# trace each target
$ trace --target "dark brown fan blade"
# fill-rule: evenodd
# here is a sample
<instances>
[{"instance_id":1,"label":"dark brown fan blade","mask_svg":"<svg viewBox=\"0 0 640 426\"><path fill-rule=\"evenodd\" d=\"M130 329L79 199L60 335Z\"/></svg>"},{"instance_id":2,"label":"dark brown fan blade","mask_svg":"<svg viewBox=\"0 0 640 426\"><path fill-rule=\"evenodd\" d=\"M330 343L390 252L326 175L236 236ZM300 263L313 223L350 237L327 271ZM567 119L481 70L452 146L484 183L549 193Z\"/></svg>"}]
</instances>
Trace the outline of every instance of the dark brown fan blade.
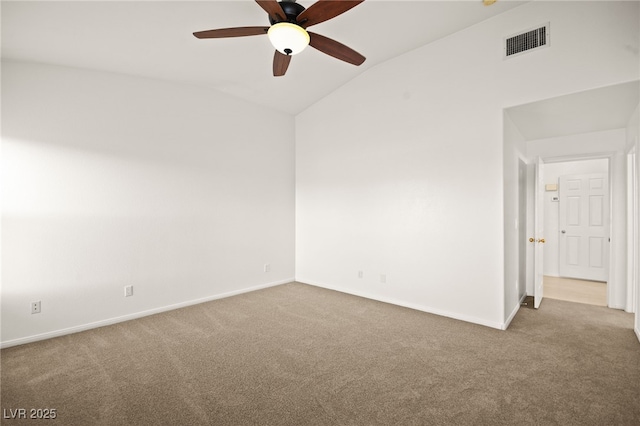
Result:
<instances>
[{"instance_id":1,"label":"dark brown fan blade","mask_svg":"<svg viewBox=\"0 0 640 426\"><path fill-rule=\"evenodd\" d=\"M329 20L345 12L363 2L365 0L338 0L318 0L318 1L302 12L298 15L297 20L298 24L304 28Z\"/></svg>"},{"instance_id":2,"label":"dark brown fan blade","mask_svg":"<svg viewBox=\"0 0 640 426\"><path fill-rule=\"evenodd\" d=\"M238 37L245 36L249 36L266 34L269 28L270 27L259 27L242 27L230 28L218 29L195 32L192 34L196 37L200 39L215 38Z\"/></svg>"},{"instance_id":3,"label":"dark brown fan blade","mask_svg":"<svg viewBox=\"0 0 640 426\"><path fill-rule=\"evenodd\" d=\"M255 0L268 14L272 21L278 22L286 20L286 15L283 10L279 3L275 0Z\"/></svg>"},{"instance_id":4,"label":"dark brown fan blade","mask_svg":"<svg viewBox=\"0 0 640 426\"><path fill-rule=\"evenodd\" d=\"M292 57L291 55L285 55L277 50L275 52L273 64L273 76L283 76L286 72Z\"/></svg>"},{"instance_id":5,"label":"dark brown fan blade","mask_svg":"<svg viewBox=\"0 0 640 426\"><path fill-rule=\"evenodd\" d=\"M334 40L318 34L310 32L308 32L310 39L310 46L326 54L346 62L356 65L360 65L367 59L359 53L352 49Z\"/></svg>"}]
</instances>

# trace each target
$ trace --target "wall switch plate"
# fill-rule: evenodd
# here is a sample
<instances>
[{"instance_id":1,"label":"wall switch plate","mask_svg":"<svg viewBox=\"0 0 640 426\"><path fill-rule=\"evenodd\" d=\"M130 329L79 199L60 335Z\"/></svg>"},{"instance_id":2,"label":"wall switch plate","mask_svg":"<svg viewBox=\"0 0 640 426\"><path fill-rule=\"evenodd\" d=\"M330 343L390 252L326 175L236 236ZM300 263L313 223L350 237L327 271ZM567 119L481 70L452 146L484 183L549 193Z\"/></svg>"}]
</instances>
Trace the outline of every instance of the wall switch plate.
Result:
<instances>
[{"instance_id":1,"label":"wall switch plate","mask_svg":"<svg viewBox=\"0 0 640 426\"><path fill-rule=\"evenodd\" d=\"M271 268L270 264L264 264L264 271L265 273L270 272Z\"/></svg>"},{"instance_id":2,"label":"wall switch plate","mask_svg":"<svg viewBox=\"0 0 640 426\"><path fill-rule=\"evenodd\" d=\"M31 314L36 314L41 312L41 301L36 301L31 303Z\"/></svg>"},{"instance_id":3,"label":"wall switch plate","mask_svg":"<svg viewBox=\"0 0 640 426\"><path fill-rule=\"evenodd\" d=\"M133 296L133 286L131 285L129 285L124 287L124 296L127 297Z\"/></svg>"},{"instance_id":4,"label":"wall switch plate","mask_svg":"<svg viewBox=\"0 0 640 426\"><path fill-rule=\"evenodd\" d=\"M363 271L359 270L361 271L358 271L358 278L363 278Z\"/></svg>"},{"instance_id":5,"label":"wall switch plate","mask_svg":"<svg viewBox=\"0 0 640 426\"><path fill-rule=\"evenodd\" d=\"M381 274L380 277L380 282L382 283L386 283L386 274Z\"/></svg>"}]
</instances>

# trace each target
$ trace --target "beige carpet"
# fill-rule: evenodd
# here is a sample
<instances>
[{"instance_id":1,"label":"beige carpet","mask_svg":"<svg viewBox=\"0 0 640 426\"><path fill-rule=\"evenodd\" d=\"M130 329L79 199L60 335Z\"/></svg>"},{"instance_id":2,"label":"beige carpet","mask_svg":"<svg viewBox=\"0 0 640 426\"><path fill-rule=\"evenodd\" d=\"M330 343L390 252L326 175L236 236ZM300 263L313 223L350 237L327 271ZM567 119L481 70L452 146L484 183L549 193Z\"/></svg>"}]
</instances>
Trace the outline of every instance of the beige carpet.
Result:
<instances>
[{"instance_id":1,"label":"beige carpet","mask_svg":"<svg viewBox=\"0 0 640 426\"><path fill-rule=\"evenodd\" d=\"M602 307L545 299L539 310L521 309L508 331L501 331L304 285L293 283L86 332L1 350L1 403L5 414L18 408L56 408L57 419L36 424L85 425L516 425L640 425L640 345L632 330L633 315ZM3 419L3 424L35 424L28 421Z\"/></svg>"}]
</instances>

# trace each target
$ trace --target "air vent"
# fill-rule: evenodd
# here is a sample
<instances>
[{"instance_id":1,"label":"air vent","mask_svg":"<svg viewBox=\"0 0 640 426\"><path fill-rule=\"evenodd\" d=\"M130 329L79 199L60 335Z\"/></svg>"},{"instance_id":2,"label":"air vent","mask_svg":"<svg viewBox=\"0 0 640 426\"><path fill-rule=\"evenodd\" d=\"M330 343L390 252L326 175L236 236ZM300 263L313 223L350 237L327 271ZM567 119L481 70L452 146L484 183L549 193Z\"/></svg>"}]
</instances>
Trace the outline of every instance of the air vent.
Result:
<instances>
[{"instance_id":1,"label":"air vent","mask_svg":"<svg viewBox=\"0 0 640 426\"><path fill-rule=\"evenodd\" d=\"M550 42L550 23L547 23L541 26L504 38L504 57L507 58L537 49L549 46Z\"/></svg>"}]
</instances>

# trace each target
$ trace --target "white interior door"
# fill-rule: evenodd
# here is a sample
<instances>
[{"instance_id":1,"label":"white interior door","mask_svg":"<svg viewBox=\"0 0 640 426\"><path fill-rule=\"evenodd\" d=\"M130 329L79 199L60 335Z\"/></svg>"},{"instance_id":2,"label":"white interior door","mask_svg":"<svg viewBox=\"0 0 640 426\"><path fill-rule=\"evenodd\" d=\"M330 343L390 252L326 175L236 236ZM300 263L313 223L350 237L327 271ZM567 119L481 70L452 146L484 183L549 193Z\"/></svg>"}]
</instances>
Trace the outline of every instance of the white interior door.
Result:
<instances>
[{"instance_id":1,"label":"white interior door","mask_svg":"<svg viewBox=\"0 0 640 426\"><path fill-rule=\"evenodd\" d=\"M561 176L559 180L559 195L560 199L559 212L559 274L563 277L599 281L608 281L609 227L609 192L608 177L606 173L592 173L588 174Z\"/></svg>"},{"instance_id":2,"label":"white interior door","mask_svg":"<svg viewBox=\"0 0 640 426\"><path fill-rule=\"evenodd\" d=\"M534 186L535 199L534 224L534 237L530 239L531 243L535 244L534 255L534 308L539 308L543 297L543 261L544 255L543 251L544 237L544 181L544 161L539 157L536 162Z\"/></svg>"}]
</instances>

